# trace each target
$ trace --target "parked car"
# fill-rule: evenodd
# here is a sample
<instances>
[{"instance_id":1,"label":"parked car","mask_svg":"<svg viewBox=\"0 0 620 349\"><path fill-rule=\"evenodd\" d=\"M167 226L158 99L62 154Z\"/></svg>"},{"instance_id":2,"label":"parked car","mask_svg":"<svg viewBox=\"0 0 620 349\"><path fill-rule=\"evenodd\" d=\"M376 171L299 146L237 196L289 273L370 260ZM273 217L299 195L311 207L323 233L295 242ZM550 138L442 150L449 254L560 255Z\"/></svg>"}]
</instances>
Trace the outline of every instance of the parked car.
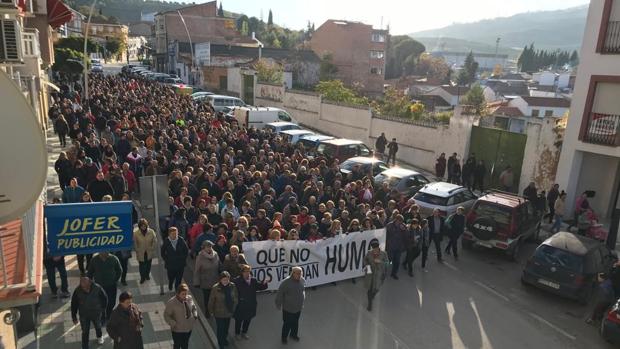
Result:
<instances>
[{"instance_id":1,"label":"parked car","mask_svg":"<svg viewBox=\"0 0 620 349\"><path fill-rule=\"evenodd\" d=\"M194 101L205 99L206 97L210 95L214 95L214 93L205 91L201 91L197 92L194 92L191 96Z\"/></svg>"},{"instance_id":2,"label":"parked car","mask_svg":"<svg viewBox=\"0 0 620 349\"><path fill-rule=\"evenodd\" d=\"M264 128L266 129L270 129L272 132L277 133L288 130L298 130L302 129L302 127L295 123L291 122L270 122L272 123L267 123Z\"/></svg>"},{"instance_id":3,"label":"parked car","mask_svg":"<svg viewBox=\"0 0 620 349\"><path fill-rule=\"evenodd\" d=\"M236 97L226 96L222 95L218 95L212 94L214 95L209 95L204 98L204 100L210 103L214 108L216 112L220 112L226 107L241 107L246 105L244 101Z\"/></svg>"},{"instance_id":4,"label":"parked car","mask_svg":"<svg viewBox=\"0 0 620 349\"><path fill-rule=\"evenodd\" d=\"M568 232L559 232L550 237L537 247L532 257L528 259L521 278L522 283L542 289L561 296L577 300L583 303L587 303L596 287L598 273L608 272L617 259L616 255L604 244L596 240Z\"/></svg>"},{"instance_id":5,"label":"parked car","mask_svg":"<svg viewBox=\"0 0 620 349\"><path fill-rule=\"evenodd\" d=\"M313 132L308 130L301 129L299 130L287 130L280 132L281 137L287 142L293 144L293 145L297 143L300 139L301 136L307 135L314 134Z\"/></svg>"},{"instance_id":6,"label":"parked car","mask_svg":"<svg viewBox=\"0 0 620 349\"><path fill-rule=\"evenodd\" d=\"M542 217L542 213L536 210L533 204L525 198L512 193L493 191L479 197L467 215L465 232L462 239L464 248L476 245L505 251L511 259L516 260L522 244L527 239L537 239L540 229Z\"/></svg>"},{"instance_id":7,"label":"parked car","mask_svg":"<svg viewBox=\"0 0 620 349\"><path fill-rule=\"evenodd\" d=\"M376 175L374 178L376 184L381 186L381 183L387 182L390 189L395 189L405 196L410 197L416 193L425 185L429 184L430 182L426 177L419 172L403 168L395 167L384 171Z\"/></svg>"},{"instance_id":8,"label":"parked car","mask_svg":"<svg viewBox=\"0 0 620 349\"><path fill-rule=\"evenodd\" d=\"M618 299L614 305L606 312L601 324L600 333L603 339L614 344L620 345L620 299Z\"/></svg>"},{"instance_id":9,"label":"parked car","mask_svg":"<svg viewBox=\"0 0 620 349\"><path fill-rule=\"evenodd\" d=\"M362 175L362 176L368 174L372 169L372 174L380 173L385 171L389 169L389 167L386 163L379 159L372 157L354 157L346 160L339 165L340 172L346 175L352 172L357 167Z\"/></svg>"},{"instance_id":10,"label":"parked car","mask_svg":"<svg viewBox=\"0 0 620 349\"><path fill-rule=\"evenodd\" d=\"M334 139L334 137L318 134L308 134L306 135L302 135L298 143L303 145L305 149L305 154L313 158L316 154L316 150L321 141L327 140Z\"/></svg>"},{"instance_id":11,"label":"parked car","mask_svg":"<svg viewBox=\"0 0 620 349\"><path fill-rule=\"evenodd\" d=\"M94 65L100 65L102 64L100 59L96 58L91 58L91 64Z\"/></svg>"},{"instance_id":12,"label":"parked car","mask_svg":"<svg viewBox=\"0 0 620 349\"><path fill-rule=\"evenodd\" d=\"M179 78L175 78L169 77L170 78L165 78L163 81L164 84L171 85L177 85L184 84L183 80Z\"/></svg>"},{"instance_id":13,"label":"parked car","mask_svg":"<svg viewBox=\"0 0 620 349\"><path fill-rule=\"evenodd\" d=\"M241 126L246 127L254 127L260 129L264 128L266 124L273 122L289 122L296 123L288 112L282 109L270 107L239 107L234 110L235 117Z\"/></svg>"},{"instance_id":14,"label":"parked car","mask_svg":"<svg viewBox=\"0 0 620 349\"><path fill-rule=\"evenodd\" d=\"M442 216L448 216L454 213L459 206L463 206L467 211L475 203L477 196L469 189L459 185L445 182L435 182L423 186L413 197L414 201L420 208L420 213L423 217L432 215L434 209L438 209Z\"/></svg>"},{"instance_id":15,"label":"parked car","mask_svg":"<svg viewBox=\"0 0 620 349\"><path fill-rule=\"evenodd\" d=\"M166 78L170 78L171 76L169 74L161 73L162 74L155 77L155 81L162 83L163 83Z\"/></svg>"},{"instance_id":16,"label":"parked car","mask_svg":"<svg viewBox=\"0 0 620 349\"><path fill-rule=\"evenodd\" d=\"M91 72L94 73L101 73L103 72L103 68L102 65L98 64L93 64L91 67Z\"/></svg>"},{"instance_id":17,"label":"parked car","mask_svg":"<svg viewBox=\"0 0 620 349\"><path fill-rule=\"evenodd\" d=\"M363 142L355 140L341 138L339 139L332 139L321 141L317 148L317 154L325 157L329 159L336 159L342 162L350 158L358 156L365 157L371 156L372 152Z\"/></svg>"}]
</instances>

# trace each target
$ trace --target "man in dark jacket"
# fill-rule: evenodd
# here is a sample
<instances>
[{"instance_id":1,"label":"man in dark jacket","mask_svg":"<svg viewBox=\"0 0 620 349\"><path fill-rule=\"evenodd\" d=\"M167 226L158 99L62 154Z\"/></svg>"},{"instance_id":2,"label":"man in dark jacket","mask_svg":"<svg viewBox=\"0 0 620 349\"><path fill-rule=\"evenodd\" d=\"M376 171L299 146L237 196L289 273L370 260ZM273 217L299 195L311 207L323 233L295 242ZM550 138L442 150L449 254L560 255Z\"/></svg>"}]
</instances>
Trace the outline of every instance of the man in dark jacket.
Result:
<instances>
[{"instance_id":1,"label":"man in dark jacket","mask_svg":"<svg viewBox=\"0 0 620 349\"><path fill-rule=\"evenodd\" d=\"M122 267L117 257L106 252L102 252L93 257L89 265L88 276L103 288L107 296L108 302L106 310L106 319L109 319L113 310L116 301L117 285L122 273Z\"/></svg>"},{"instance_id":2,"label":"man in dark jacket","mask_svg":"<svg viewBox=\"0 0 620 349\"><path fill-rule=\"evenodd\" d=\"M457 153L453 153L453 155L448 158L447 163L447 170L448 174L447 181L449 183L455 183L457 180L454 175L454 165L457 161Z\"/></svg>"},{"instance_id":3,"label":"man in dark jacket","mask_svg":"<svg viewBox=\"0 0 620 349\"><path fill-rule=\"evenodd\" d=\"M398 143L396 142L396 138L393 138L391 142L388 145L388 157L386 162L389 166L390 160L391 159L392 160L392 164L395 165L396 154L398 150Z\"/></svg>"},{"instance_id":4,"label":"man in dark jacket","mask_svg":"<svg viewBox=\"0 0 620 349\"><path fill-rule=\"evenodd\" d=\"M101 326L102 315L107 305L107 297L105 291L97 284L93 282L87 277L81 277L79 286L74 290L71 301L71 314L73 323L78 325L78 314L79 316L79 321L82 332L82 349L89 349L89 337L91 322L94 324L97 338L99 344L103 344L103 340Z\"/></svg>"},{"instance_id":5,"label":"man in dark jacket","mask_svg":"<svg viewBox=\"0 0 620 349\"><path fill-rule=\"evenodd\" d=\"M251 319L256 316L257 303L256 292L267 289L269 280L265 280L261 283L255 278L251 276L251 268L248 264L241 267L241 275L233 280L233 282L237 288L239 301L234 313L235 323L235 334L237 338L250 339L247 335Z\"/></svg>"},{"instance_id":6,"label":"man in dark jacket","mask_svg":"<svg viewBox=\"0 0 620 349\"><path fill-rule=\"evenodd\" d=\"M451 251L456 261L458 259L458 255L457 246L459 237L464 233L465 225L464 207L459 206L454 214L447 218L449 242L446 247L445 252L449 255Z\"/></svg>"},{"instance_id":7,"label":"man in dark jacket","mask_svg":"<svg viewBox=\"0 0 620 349\"><path fill-rule=\"evenodd\" d=\"M97 172L96 180L92 182L88 185L88 190L91 195L92 200L96 202L102 201L103 196L107 195L114 196L114 191L110 183L106 179L105 181L104 175L102 171Z\"/></svg>"},{"instance_id":8,"label":"man in dark jacket","mask_svg":"<svg viewBox=\"0 0 620 349\"><path fill-rule=\"evenodd\" d=\"M378 137L376 141L375 146L376 153L383 155L384 155L385 151L385 148L387 144L388 143L386 138L385 133L382 132L380 136Z\"/></svg>"},{"instance_id":9,"label":"man in dark jacket","mask_svg":"<svg viewBox=\"0 0 620 349\"><path fill-rule=\"evenodd\" d=\"M170 227L168 230L168 236L165 240L161 248L161 256L165 263L165 267L167 270L168 282L168 289L172 292L174 284L175 289L179 286L182 280L187 257L189 252L188 246L183 238L179 236L178 231L176 227Z\"/></svg>"},{"instance_id":10,"label":"man in dark jacket","mask_svg":"<svg viewBox=\"0 0 620 349\"><path fill-rule=\"evenodd\" d=\"M391 277L396 280L398 280L397 274L399 269L402 251L405 251L406 245L407 228L404 222L404 217L398 213L393 220L386 225L386 249L389 258L392 263Z\"/></svg>"},{"instance_id":11,"label":"man in dark jacket","mask_svg":"<svg viewBox=\"0 0 620 349\"><path fill-rule=\"evenodd\" d=\"M476 190L477 187L481 193L484 191L484 178L486 174L486 167L483 160L479 160L477 165L475 165L473 175L473 190Z\"/></svg>"},{"instance_id":12,"label":"man in dark jacket","mask_svg":"<svg viewBox=\"0 0 620 349\"><path fill-rule=\"evenodd\" d=\"M433 209L433 215L428 217L427 218L429 229L430 240L432 241L435 247L438 262L443 262L442 256L441 243L443 237L446 233L445 224L445 220L440 214L439 209Z\"/></svg>"},{"instance_id":13,"label":"man in dark jacket","mask_svg":"<svg viewBox=\"0 0 620 349\"><path fill-rule=\"evenodd\" d=\"M443 178L445 174L447 164L446 163L445 153L441 153L440 157L436 159L435 169L436 175L439 178L443 179Z\"/></svg>"}]
</instances>

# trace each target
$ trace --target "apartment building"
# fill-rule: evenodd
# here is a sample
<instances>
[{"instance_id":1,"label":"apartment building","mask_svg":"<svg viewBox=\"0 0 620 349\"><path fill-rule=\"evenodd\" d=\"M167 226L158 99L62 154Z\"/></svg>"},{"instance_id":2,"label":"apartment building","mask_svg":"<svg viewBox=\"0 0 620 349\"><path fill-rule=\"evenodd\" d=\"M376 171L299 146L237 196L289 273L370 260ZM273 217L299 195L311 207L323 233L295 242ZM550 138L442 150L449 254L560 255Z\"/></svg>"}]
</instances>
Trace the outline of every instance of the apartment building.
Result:
<instances>
[{"instance_id":1,"label":"apartment building","mask_svg":"<svg viewBox=\"0 0 620 349\"><path fill-rule=\"evenodd\" d=\"M310 42L311 49L320 57L330 54L332 58L332 63L336 65L338 72L334 75L348 86L355 86L363 93L370 95L382 95L385 81L386 50L389 44L389 30L381 30L360 22L337 20L328 20L319 27L314 32Z\"/></svg>"},{"instance_id":2,"label":"apartment building","mask_svg":"<svg viewBox=\"0 0 620 349\"><path fill-rule=\"evenodd\" d=\"M111 38L115 38L126 45L124 48L119 54L117 58L124 59L126 55L126 50L129 44L129 28L127 25L107 23L101 23L91 22L89 25L85 23L83 26L85 34L88 26L88 38L100 44L105 47L106 41Z\"/></svg>"},{"instance_id":3,"label":"apartment building","mask_svg":"<svg viewBox=\"0 0 620 349\"><path fill-rule=\"evenodd\" d=\"M594 191L596 195L588 200L603 222L612 222L612 240L609 245L615 245L615 238L617 231L617 221L620 208L619 194L620 176L620 81L620 0L592 0L590 3L571 108L557 172L557 183L568 192L567 211L573 212L576 197L585 191Z\"/></svg>"},{"instance_id":4,"label":"apartment building","mask_svg":"<svg viewBox=\"0 0 620 349\"><path fill-rule=\"evenodd\" d=\"M0 315L5 321L0 322L0 334L3 344L8 348L16 347L16 330L33 331L36 323L36 307L42 291L44 231L43 226L43 207L45 200L46 155L45 134L47 127L47 113L49 106L49 89L54 86L48 80L48 69L54 61L53 48L53 32L72 19L72 11L60 0L0 0L0 88L3 105L18 109L10 116L23 115L10 126L17 127L20 132L12 132L7 128L3 128L0 149L10 150L15 148L19 135L29 134L28 143L33 147L29 149L40 159L24 158L22 163L12 161L11 165L37 175L41 180L27 185L19 184L20 177L5 171L0 171L0 180L3 184L0 194ZM22 189L17 195L11 190L14 186ZM40 162L41 166L34 166L30 172L27 167ZM24 100L17 100L21 94ZM7 212L15 213L7 216Z\"/></svg>"}]
</instances>

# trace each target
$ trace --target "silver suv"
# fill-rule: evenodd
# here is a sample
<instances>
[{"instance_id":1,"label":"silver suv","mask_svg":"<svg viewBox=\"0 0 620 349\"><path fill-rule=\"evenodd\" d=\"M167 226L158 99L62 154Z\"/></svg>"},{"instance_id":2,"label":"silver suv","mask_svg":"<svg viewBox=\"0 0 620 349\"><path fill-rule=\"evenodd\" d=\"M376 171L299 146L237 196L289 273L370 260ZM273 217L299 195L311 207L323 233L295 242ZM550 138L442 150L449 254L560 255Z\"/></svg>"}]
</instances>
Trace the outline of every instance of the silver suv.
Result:
<instances>
[{"instance_id":1,"label":"silver suv","mask_svg":"<svg viewBox=\"0 0 620 349\"><path fill-rule=\"evenodd\" d=\"M469 189L458 185L444 182L436 182L425 185L412 197L420 208L420 214L423 216L430 216L435 208L439 209L442 216L448 216L454 213L459 206L463 206L468 211L477 200L477 196Z\"/></svg>"}]
</instances>

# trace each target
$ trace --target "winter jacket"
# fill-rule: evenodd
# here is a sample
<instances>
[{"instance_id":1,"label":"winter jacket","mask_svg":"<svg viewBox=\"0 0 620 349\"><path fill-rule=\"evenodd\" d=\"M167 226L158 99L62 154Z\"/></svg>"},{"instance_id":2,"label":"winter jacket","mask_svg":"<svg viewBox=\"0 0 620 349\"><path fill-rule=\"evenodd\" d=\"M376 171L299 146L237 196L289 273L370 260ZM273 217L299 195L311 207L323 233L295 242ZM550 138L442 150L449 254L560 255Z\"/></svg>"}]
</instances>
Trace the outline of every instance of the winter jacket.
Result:
<instances>
[{"instance_id":1,"label":"winter jacket","mask_svg":"<svg viewBox=\"0 0 620 349\"><path fill-rule=\"evenodd\" d=\"M386 225L386 249L388 252L393 251L404 251L406 247L406 236L407 228L404 224L400 224L394 221L392 221Z\"/></svg>"},{"instance_id":2,"label":"winter jacket","mask_svg":"<svg viewBox=\"0 0 620 349\"><path fill-rule=\"evenodd\" d=\"M442 216L438 217L439 219L439 228L438 230L439 234L435 234L435 219L432 215L426 218L428 223L429 235L432 240L437 239L441 240L441 239L446 233L445 220Z\"/></svg>"},{"instance_id":3,"label":"winter jacket","mask_svg":"<svg viewBox=\"0 0 620 349\"><path fill-rule=\"evenodd\" d=\"M114 343L114 349L144 349L142 337L142 329L144 326L142 319L142 314L135 304L131 304L130 309L125 309L118 305L113 311L106 327L107 332Z\"/></svg>"},{"instance_id":4,"label":"winter jacket","mask_svg":"<svg viewBox=\"0 0 620 349\"><path fill-rule=\"evenodd\" d=\"M238 296L237 289L234 283L231 282L225 287L218 282L218 283L214 285L211 291L208 304L208 311L216 318L231 318L234 313L236 307L238 303ZM226 303L226 298L225 291L226 287L230 287L231 297L231 303L229 308Z\"/></svg>"},{"instance_id":5,"label":"winter jacket","mask_svg":"<svg viewBox=\"0 0 620 349\"><path fill-rule=\"evenodd\" d=\"M194 284L202 289L210 289L218 282L221 265L217 252L213 251L210 255L203 249L196 258L194 270Z\"/></svg>"},{"instance_id":6,"label":"winter jacket","mask_svg":"<svg viewBox=\"0 0 620 349\"><path fill-rule=\"evenodd\" d=\"M85 190L80 186L76 186L75 188L68 186L64 189L63 193L62 198L63 203L76 203L81 202L81 197Z\"/></svg>"},{"instance_id":7,"label":"winter jacket","mask_svg":"<svg viewBox=\"0 0 620 349\"><path fill-rule=\"evenodd\" d=\"M379 289L382 285L386 277L388 268L389 260L387 255L384 251L380 251L379 256L375 259L371 249L366 255L364 259L364 267L369 265L371 272L369 273L365 271L364 281L364 285L366 289L375 293L379 291Z\"/></svg>"},{"instance_id":8,"label":"winter jacket","mask_svg":"<svg viewBox=\"0 0 620 349\"><path fill-rule=\"evenodd\" d=\"M161 254L162 258L165 262L165 268L169 270L180 270L185 268L186 262L187 257L189 253L188 247L184 239L178 235L176 248L174 248L169 238L166 238L161 248Z\"/></svg>"},{"instance_id":9,"label":"winter jacket","mask_svg":"<svg viewBox=\"0 0 620 349\"><path fill-rule=\"evenodd\" d=\"M290 313L296 313L302 310L305 299L305 280L303 277L298 281L294 280L290 275L280 284L275 301L276 307Z\"/></svg>"},{"instance_id":10,"label":"winter jacket","mask_svg":"<svg viewBox=\"0 0 620 349\"><path fill-rule=\"evenodd\" d=\"M238 258L234 258L229 254L225 256L223 264L223 270L228 271L233 279L237 277L241 274L241 265L247 264L244 254L239 253L237 257Z\"/></svg>"},{"instance_id":11,"label":"winter jacket","mask_svg":"<svg viewBox=\"0 0 620 349\"><path fill-rule=\"evenodd\" d=\"M148 260L153 259L155 256L157 245L157 238L156 234L154 230L148 227L146 234L143 234L139 228L135 228L133 234L134 249L136 253L136 257L139 262L145 262L144 256L146 252Z\"/></svg>"},{"instance_id":12,"label":"winter jacket","mask_svg":"<svg viewBox=\"0 0 620 349\"><path fill-rule=\"evenodd\" d=\"M109 195L113 196L114 192L113 188L109 182L105 180L99 181L100 180L95 180L88 185L88 190L91 195L92 200L96 202L100 202L105 195Z\"/></svg>"},{"instance_id":13,"label":"winter jacket","mask_svg":"<svg viewBox=\"0 0 620 349\"><path fill-rule=\"evenodd\" d=\"M175 296L167 301L164 312L164 319L171 328L172 332L186 333L192 331L193 326L198 316L198 311L191 295L187 295L185 302L181 301Z\"/></svg>"},{"instance_id":14,"label":"winter jacket","mask_svg":"<svg viewBox=\"0 0 620 349\"><path fill-rule=\"evenodd\" d=\"M262 291L267 289L268 285L267 283L260 283L256 278L250 277L249 283L241 276L233 280L237 289L239 301L234 314L235 319L250 319L256 316L257 303L257 299L256 295L257 291Z\"/></svg>"},{"instance_id":15,"label":"winter jacket","mask_svg":"<svg viewBox=\"0 0 620 349\"><path fill-rule=\"evenodd\" d=\"M89 265L88 276L100 285L104 287L110 287L116 285L122 274L122 267L118 258L114 254L110 254L105 259L99 254L93 257Z\"/></svg>"},{"instance_id":16,"label":"winter jacket","mask_svg":"<svg viewBox=\"0 0 620 349\"><path fill-rule=\"evenodd\" d=\"M92 281L91 285L90 292L86 292L79 286L74 290L71 301L71 314L73 321L78 319L77 314L81 318L97 319L101 317L101 315L106 308L108 300L105 292L100 285Z\"/></svg>"}]
</instances>

